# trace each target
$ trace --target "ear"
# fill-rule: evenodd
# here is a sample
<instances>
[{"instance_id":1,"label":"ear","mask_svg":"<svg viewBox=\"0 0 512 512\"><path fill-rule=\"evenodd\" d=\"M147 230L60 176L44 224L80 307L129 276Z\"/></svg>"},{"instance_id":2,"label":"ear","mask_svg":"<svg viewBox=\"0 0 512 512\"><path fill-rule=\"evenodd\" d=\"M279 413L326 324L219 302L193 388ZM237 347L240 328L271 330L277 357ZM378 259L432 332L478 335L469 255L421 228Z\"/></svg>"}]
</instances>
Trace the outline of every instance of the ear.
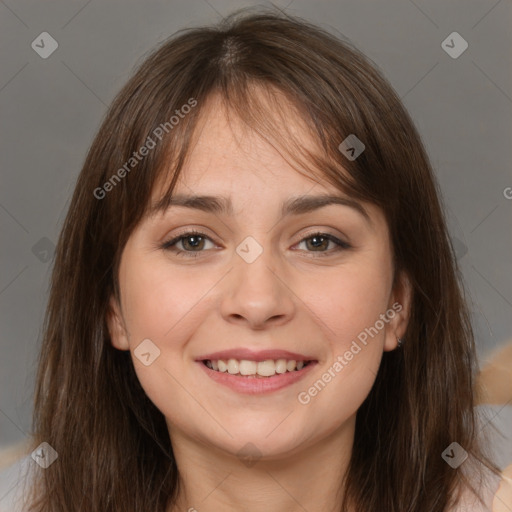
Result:
<instances>
[{"instance_id":1,"label":"ear","mask_svg":"<svg viewBox=\"0 0 512 512\"><path fill-rule=\"evenodd\" d=\"M123 317L121 313L119 304L115 297L111 296L107 313L107 317L106 319L112 345L119 350L129 350L129 344L127 332Z\"/></svg>"},{"instance_id":2,"label":"ear","mask_svg":"<svg viewBox=\"0 0 512 512\"><path fill-rule=\"evenodd\" d=\"M409 277L405 272L401 272L397 279L392 293L390 299L386 316L390 319L386 328L386 334L384 346L384 351L392 351L398 347L398 342L397 338L403 338L406 331L409 320L412 300L412 286ZM403 341L407 344L407 339Z\"/></svg>"}]
</instances>

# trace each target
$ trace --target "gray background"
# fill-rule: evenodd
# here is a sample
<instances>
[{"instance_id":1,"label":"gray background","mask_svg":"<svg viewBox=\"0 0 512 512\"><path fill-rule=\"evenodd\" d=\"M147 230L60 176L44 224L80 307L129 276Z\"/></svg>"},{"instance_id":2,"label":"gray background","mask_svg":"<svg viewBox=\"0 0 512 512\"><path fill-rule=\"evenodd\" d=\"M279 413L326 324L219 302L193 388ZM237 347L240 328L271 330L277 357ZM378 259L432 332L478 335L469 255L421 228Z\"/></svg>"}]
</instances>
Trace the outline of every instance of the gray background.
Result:
<instances>
[{"instance_id":1,"label":"gray background","mask_svg":"<svg viewBox=\"0 0 512 512\"><path fill-rule=\"evenodd\" d=\"M178 29L217 21L232 10L257 3L225 0L153 1L48 1L0 0L0 62L1 175L0 204L1 244L0 285L1 339L0 378L0 448L23 439L30 427L33 383L51 266L52 245L56 243L73 187L91 141L112 98L152 47ZM438 176L473 311L480 359L483 363L493 349L511 340L512 290L511 254L512 244L511 216L512 200L505 198L504 190L512 185L510 166L512 159L512 0L477 0L323 1L285 0L274 4L316 23L336 34L343 34L371 58L394 86L418 126ZM48 59L42 59L30 45L44 30L57 40L59 47ZM470 44L467 50L454 60L440 45L455 30Z\"/></svg>"}]
</instances>

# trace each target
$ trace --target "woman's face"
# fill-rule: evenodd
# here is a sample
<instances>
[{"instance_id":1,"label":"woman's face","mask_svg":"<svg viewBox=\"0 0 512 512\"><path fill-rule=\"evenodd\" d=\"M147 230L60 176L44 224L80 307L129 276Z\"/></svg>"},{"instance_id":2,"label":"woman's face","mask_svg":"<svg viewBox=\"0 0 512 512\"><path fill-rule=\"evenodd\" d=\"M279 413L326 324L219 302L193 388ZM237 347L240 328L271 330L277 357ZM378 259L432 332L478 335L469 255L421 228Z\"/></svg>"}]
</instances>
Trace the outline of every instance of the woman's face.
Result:
<instances>
[{"instance_id":1,"label":"woman's face","mask_svg":"<svg viewBox=\"0 0 512 512\"><path fill-rule=\"evenodd\" d=\"M373 385L384 350L396 349L396 338L405 332L409 297L392 289L393 271L390 241L385 218L376 206L361 203L367 216L335 188L300 174L287 163L274 148L249 131L243 135L232 119L236 140L219 104L212 105L173 195L216 197L215 205L229 203L227 210L213 209L213 200L196 201L196 208L177 204L144 219L131 234L122 255L119 274L121 307L113 299L109 325L114 347L131 351L135 369L145 393L165 416L171 436L176 432L209 447L235 454L251 442L256 452L271 459L314 445L354 421L356 412ZM305 200L330 195L346 199L347 203L320 206ZM263 377L235 374L259 371L276 375ZM292 361L313 361L297 371ZM311 146L312 142L303 131L303 144ZM203 361L209 359L217 370L209 369ZM222 374L223 365L217 360L225 361L229 369ZM201 235L186 235L192 231Z\"/></svg>"}]
</instances>

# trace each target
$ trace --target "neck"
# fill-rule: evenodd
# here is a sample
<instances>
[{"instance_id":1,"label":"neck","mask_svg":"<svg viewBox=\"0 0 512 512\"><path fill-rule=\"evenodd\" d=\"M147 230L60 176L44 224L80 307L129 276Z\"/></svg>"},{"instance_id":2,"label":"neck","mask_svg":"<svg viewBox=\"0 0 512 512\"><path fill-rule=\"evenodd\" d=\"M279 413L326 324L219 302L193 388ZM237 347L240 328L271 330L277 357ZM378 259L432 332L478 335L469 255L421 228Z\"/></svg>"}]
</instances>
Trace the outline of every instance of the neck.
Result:
<instances>
[{"instance_id":1,"label":"neck","mask_svg":"<svg viewBox=\"0 0 512 512\"><path fill-rule=\"evenodd\" d=\"M170 428L173 449L180 475L180 491L175 505L168 512L196 511L207 512L219 511L230 512L249 509L253 512L295 512L309 510L335 511L340 509L342 498L342 482L347 470L352 450L354 435L355 415L334 432L318 441L310 441L306 446L304 442L286 454L256 457L251 460L243 460L235 453L230 453L217 447L207 446L189 437L183 432Z\"/></svg>"}]
</instances>

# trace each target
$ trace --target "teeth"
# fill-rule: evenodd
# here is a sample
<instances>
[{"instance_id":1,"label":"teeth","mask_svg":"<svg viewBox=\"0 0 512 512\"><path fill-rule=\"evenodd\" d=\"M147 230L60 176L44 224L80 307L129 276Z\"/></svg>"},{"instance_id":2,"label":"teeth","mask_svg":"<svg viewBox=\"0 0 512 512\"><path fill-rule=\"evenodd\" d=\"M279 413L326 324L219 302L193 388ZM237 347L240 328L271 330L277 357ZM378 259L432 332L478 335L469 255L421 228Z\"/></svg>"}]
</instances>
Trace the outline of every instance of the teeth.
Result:
<instances>
[{"instance_id":1,"label":"teeth","mask_svg":"<svg viewBox=\"0 0 512 512\"><path fill-rule=\"evenodd\" d=\"M287 361L284 359L280 359L275 362L275 372L279 374L285 373L287 370Z\"/></svg>"},{"instance_id":2,"label":"teeth","mask_svg":"<svg viewBox=\"0 0 512 512\"><path fill-rule=\"evenodd\" d=\"M258 365L255 361L241 360L239 364L239 371L241 375L255 375L257 372Z\"/></svg>"},{"instance_id":3,"label":"teeth","mask_svg":"<svg viewBox=\"0 0 512 512\"><path fill-rule=\"evenodd\" d=\"M239 364L237 360L233 359L229 359L227 365L227 369L228 373L233 374L238 374L239 372Z\"/></svg>"},{"instance_id":4,"label":"teeth","mask_svg":"<svg viewBox=\"0 0 512 512\"><path fill-rule=\"evenodd\" d=\"M282 359L274 360L268 360L257 362L255 361L230 359L228 360L207 360L206 364L209 368L223 373L227 372L232 375L255 376L268 377L283 373L301 370L307 363L300 361Z\"/></svg>"},{"instance_id":5,"label":"teeth","mask_svg":"<svg viewBox=\"0 0 512 512\"><path fill-rule=\"evenodd\" d=\"M276 371L276 363L272 360L264 360L266 361L258 362L257 369L257 374L266 377L275 375Z\"/></svg>"}]
</instances>

